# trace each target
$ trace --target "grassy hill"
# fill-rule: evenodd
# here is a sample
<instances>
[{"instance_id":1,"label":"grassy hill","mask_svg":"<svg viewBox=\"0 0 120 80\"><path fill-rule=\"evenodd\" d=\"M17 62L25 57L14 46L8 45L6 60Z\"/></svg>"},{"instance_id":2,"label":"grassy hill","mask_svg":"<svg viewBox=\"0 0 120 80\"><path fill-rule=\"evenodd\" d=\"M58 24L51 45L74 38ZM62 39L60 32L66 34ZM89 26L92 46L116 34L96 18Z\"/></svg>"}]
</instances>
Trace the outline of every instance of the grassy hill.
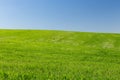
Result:
<instances>
[{"instance_id":1,"label":"grassy hill","mask_svg":"<svg viewBox=\"0 0 120 80\"><path fill-rule=\"evenodd\" d=\"M55 31L35 30L0 30L0 80L120 80L120 34L115 34L95 33L75 32Z\"/></svg>"}]
</instances>

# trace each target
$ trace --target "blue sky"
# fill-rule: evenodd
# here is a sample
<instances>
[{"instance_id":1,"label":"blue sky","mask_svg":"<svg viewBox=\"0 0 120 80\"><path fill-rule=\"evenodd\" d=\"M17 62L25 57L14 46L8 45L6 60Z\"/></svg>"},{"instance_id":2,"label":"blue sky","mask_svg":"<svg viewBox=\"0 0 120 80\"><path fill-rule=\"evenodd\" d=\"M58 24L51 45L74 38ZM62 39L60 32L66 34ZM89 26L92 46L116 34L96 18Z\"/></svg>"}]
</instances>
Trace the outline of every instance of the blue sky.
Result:
<instances>
[{"instance_id":1,"label":"blue sky","mask_svg":"<svg viewBox=\"0 0 120 80\"><path fill-rule=\"evenodd\" d=\"M116 32L120 33L120 0L0 0L0 28L3 29L43 29L62 30L83 31L93 32Z\"/></svg>"}]
</instances>

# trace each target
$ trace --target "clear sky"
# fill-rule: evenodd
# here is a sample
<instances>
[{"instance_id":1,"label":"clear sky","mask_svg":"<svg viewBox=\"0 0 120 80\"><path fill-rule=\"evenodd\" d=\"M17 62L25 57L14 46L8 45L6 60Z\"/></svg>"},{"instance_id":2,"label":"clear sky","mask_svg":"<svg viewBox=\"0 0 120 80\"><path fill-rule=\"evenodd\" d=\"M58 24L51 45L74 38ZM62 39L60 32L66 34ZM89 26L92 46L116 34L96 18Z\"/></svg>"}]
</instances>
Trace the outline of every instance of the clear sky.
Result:
<instances>
[{"instance_id":1,"label":"clear sky","mask_svg":"<svg viewBox=\"0 0 120 80\"><path fill-rule=\"evenodd\" d=\"M83 31L81 32L85 31L92 32L90 31L97 32L116 32L120 33L120 0L0 0L0 28L3 29L14 29L43 29L64 30Z\"/></svg>"}]
</instances>

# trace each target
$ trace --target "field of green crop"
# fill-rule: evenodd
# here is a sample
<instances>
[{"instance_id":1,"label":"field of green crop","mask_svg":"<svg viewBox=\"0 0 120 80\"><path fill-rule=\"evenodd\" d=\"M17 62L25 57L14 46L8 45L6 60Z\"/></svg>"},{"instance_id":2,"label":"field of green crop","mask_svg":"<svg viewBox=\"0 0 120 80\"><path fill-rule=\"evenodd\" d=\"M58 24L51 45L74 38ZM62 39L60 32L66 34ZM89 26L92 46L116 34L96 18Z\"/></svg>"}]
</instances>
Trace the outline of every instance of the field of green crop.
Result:
<instances>
[{"instance_id":1,"label":"field of green crop","mask_svg":"<svg viewBox=\"0 0 120 80\"><path fill-rule=\"evenodd\" d=\"M79 32L70 32L60 31L30 30L0 30L0 80L120 80L120 34L91 33Z\"/></svg>"}]
</instances>

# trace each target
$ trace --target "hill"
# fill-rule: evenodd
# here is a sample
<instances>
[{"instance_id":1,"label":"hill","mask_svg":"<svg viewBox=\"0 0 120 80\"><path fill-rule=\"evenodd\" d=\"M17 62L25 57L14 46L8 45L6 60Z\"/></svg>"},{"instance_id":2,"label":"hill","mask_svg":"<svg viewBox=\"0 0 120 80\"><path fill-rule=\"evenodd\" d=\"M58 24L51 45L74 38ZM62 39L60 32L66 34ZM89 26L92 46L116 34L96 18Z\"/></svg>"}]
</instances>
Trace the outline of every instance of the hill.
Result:
<instances>
[{"instance_id":1,"label":"hill","mask_svg":"<svg viewBox=\"0 0 120 80\"><path fill-rule=\"evenodd\" d=\"M58 31L40 30L0 30L0 80L119 80L120 78L120 34L99 33L75 32Z\"/></svg>"}]
</instances>

